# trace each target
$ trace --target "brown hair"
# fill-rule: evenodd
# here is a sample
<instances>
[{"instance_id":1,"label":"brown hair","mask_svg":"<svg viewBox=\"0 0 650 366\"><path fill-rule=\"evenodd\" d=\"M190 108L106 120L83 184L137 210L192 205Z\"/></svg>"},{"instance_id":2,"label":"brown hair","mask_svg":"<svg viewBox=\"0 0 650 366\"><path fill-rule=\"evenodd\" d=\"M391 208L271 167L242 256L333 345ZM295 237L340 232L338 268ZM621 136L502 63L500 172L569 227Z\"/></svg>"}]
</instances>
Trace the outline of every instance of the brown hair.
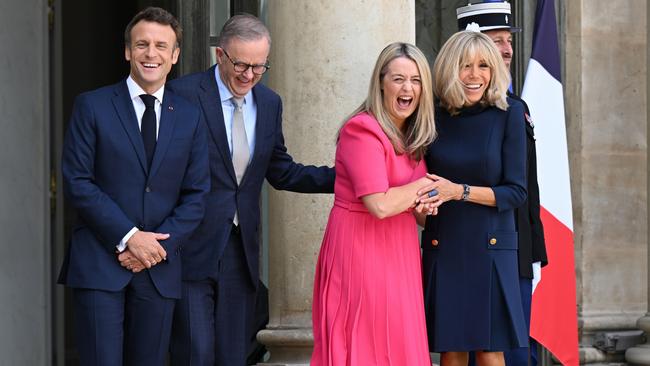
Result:
<instances>
[{"instance_id":1,"label":"brown hair","mask_svg":"<svg viewBox=\"0 0 650 366\"><path fill-rule=\"evenodd\" d=\"M124 34L125 44L128 48L131 43L131 30L139 21L155 22L164 25L170 25L176 36L176 42L175 47L180 48L182 37L182 28L176 18L170 12L158 7L148 7L135 15L127 25Z\"/></svg>"}]
</instances>

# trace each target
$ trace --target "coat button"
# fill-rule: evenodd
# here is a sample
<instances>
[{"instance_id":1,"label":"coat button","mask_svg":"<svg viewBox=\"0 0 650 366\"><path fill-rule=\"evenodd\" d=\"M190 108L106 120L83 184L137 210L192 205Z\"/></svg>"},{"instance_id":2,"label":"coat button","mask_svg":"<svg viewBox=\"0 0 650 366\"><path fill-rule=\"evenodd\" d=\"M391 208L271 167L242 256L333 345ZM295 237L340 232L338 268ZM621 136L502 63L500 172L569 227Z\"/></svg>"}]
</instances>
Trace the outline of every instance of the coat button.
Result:
<instances>
[{"instance_id":1,"label":"coat button","mask_svg":"<svg viewBox=\"0 0 650 366\"><path fill-rule=\"evenodd\" d=\"M437 246L438 246L438 240L434 239L432 241L431 239L431 243L434 247Z\"/></svg>"},{"instance_id":2,"label":"coat button","mask_svg":"<svg viewBox=\"0 0 650 366\"><path fill-rule=\"evenodd\" d=\"M145 189L145 192L149 193L150 191L151 193L151 190L149 186L148 185Z\"/></svg>"},{"instance_id":3,"label":"coat button","mask_svg":"<svg viewBox=\"0 0 650 366\"><path fill-rule=\"evenodd\" d=\"M489 242L490 245L495 245L497 243L497 239L495 238L491 238Z\"/></svg>"}]
</instances>

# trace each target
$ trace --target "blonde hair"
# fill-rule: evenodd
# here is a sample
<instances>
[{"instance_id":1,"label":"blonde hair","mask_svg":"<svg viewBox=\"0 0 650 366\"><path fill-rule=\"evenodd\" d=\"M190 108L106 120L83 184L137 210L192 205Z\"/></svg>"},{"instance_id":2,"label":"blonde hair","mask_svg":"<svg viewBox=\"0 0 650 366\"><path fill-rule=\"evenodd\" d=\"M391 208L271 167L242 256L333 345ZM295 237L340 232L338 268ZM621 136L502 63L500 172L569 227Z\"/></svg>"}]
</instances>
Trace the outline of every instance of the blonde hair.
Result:
<instances>
[{"instance_id":1,"label":"blonde hair","mask_svg":"<svg viewBox=\"0 0 650 366\"><path fill-rule=\"evenodd\" d=\"M508 88L510 84L510 74L498 50L492 40L487 36L481 33L472 31L461 31L452 35L441 48L434 64L434 92L441 105L452 114L456 114L462 107L469 103L464 92L463 84L459 77L461 65L471 61L477 56L487 64L491 71L490 81L481 99L480 103L485 106L495 106L500 109L507 110L508 104L506 99Z\"/></svg>"},{"instance_id":2,"label":"blonde hair","mask_svg":"<svg viewBox=\"0 0 650 366\"><path fill-rule=\"evenodd\" d=\"M429 65L425 56L416 46L406 43L396 42L388 45L381 52L376 62L370 82L367 98L346 120L361 112L366 112L372 115L378 122L380 126L391 142L396 153L400 154L407 153L418 161L423 157L427 147L434 139L436 135L434 116L432 82ZM383 104L382 80L388 71L388 64L395 59L402 57L414 61L420 74L421 84L421 92L418 106L412 115L405 120L406 129L405 133L398 129L391 119Z\"/></svg>"}]
</instances>

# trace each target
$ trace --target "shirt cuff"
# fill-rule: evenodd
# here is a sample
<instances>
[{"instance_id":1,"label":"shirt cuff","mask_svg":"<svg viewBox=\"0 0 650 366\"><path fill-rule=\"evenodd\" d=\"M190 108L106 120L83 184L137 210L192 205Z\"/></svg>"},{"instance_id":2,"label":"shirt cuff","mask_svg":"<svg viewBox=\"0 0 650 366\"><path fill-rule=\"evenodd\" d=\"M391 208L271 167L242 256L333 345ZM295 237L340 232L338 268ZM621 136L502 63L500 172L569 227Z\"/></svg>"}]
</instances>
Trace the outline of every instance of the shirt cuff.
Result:
<instances>
[{"instance_id":1,"label":"shirt cuff","mask_svg":"<svg viewBox=\"0 0 650 366\"><path fill-rule=\"evenodd\" d=\"M135 227L133 227L122 239L118 245L116 247L118 252L120 253L126 250L128 240L138 231L140 231Z\"/></svg>"}]
</instances>

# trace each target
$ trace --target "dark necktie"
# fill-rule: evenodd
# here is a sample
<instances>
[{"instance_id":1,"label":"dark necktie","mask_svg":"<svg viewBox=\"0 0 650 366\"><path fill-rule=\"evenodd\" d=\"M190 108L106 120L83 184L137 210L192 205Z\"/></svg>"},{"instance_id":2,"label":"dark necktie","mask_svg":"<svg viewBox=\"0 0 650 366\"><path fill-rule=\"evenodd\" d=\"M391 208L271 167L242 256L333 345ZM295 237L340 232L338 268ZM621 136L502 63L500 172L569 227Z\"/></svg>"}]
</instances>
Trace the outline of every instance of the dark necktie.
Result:
<instances>
[{"instance_id":1,"label":"dark necktie","mask_svg":"<svg viewBox=\"0 0 650 366\"><path fill-rule=\"evenodd\" d=\"M150 168L154 153L156 144L156 115L154 107L156 98L154 96L146 94L139 95L146 107L145 111L142 118L141 127L141 133L145 149L147 160L148 168Z\"/></svg>"}]
</instances>

